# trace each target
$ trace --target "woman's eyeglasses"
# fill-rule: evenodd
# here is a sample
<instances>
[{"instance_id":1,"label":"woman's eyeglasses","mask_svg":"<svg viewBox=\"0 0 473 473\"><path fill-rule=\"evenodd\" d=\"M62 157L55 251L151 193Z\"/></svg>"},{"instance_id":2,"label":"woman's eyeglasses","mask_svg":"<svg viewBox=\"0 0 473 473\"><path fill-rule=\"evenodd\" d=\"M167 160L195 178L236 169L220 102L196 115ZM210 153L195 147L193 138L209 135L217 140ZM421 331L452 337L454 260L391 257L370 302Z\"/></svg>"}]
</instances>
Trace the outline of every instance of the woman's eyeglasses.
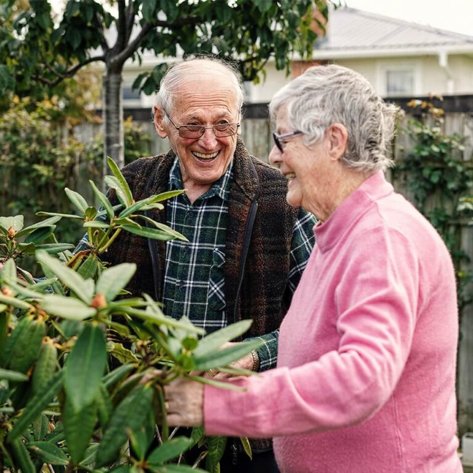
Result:
<instances>
[{"instance_id":1,"label":"woman's eyeglasses","mask_svg":"<svg viewBox=\"0 0 473 473\"><path fill-rule=\"evenodd\" d=\"M185 125L177 126L166 112L166 115L171 123L176 129L180 137L190 139L198 139L204 135L206 129L212 129L216 137L225 137L232 136L236 134L240 125L239 123L220 123L213 125L209 126L199 125Z\"/></svg>"},{"instance_id":2,"label":"woman's eyeglasses","mask_svg":"<svg viewBox=\"0 0 473 473\"><path fill-rule=\"evenodd\" d=\"M299 135L304 134L302 131L298 130L284 134L278 134L274 132L272 134L274 142L279 151L282 153L284 152L284 148L283 145L292 138Z\"/></svg>"}]
</instances>

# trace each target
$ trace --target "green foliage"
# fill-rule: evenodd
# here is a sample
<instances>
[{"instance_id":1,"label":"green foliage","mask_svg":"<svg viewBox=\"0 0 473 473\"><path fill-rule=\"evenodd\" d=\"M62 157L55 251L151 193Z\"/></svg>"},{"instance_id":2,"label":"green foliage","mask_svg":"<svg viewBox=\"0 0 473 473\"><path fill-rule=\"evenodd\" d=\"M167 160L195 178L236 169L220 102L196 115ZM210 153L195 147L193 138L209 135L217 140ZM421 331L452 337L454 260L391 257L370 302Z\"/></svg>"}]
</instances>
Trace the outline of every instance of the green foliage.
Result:
<instances>
[{"instance_id":1,"label":"green foliage","mask_svg":"<svg viewBox=\"0 0 473 473\"><path fill-rule=\"evenodd\" d=\"M82 67L90 62L99 61L106 63L106 67L112 67L111 60L115 60L114 68L132 56L139 60L145 51L153 51L159 58L175 57L179 47L186 54L215 54L237 62L245 80L255 80L270 57L275 57L276 68L289 70L289 55L295 52L304 57L311 55L316 35L311 27L313 21L321 22L328 14L327 2L320 0L249 0L185 2L174 0L128 0L115 10L107 9L103 2L69 0L61 17L54 20L48 0L35 0L23 11L12 5L4 6L4 20L0 29L0 42L6 46L4 56L0 55L0 63L6 67L0 75L3 92L9 89L30 94L34 82L37 94L47 94L65 78L71 77ZM154 92L159 81L160 71L158 67L157 72L142 76L138 82L148 93ZM107 32L113 25L117 28L118 38L116 44L109 44ZM138 33L130 37L130 27L139 23ZM316 10L323 14L315 21L312 12ZM44 69L43 64L51 65ZM17 83L10 82L13 77Z\"/></svg>"},{"instance_id":2,"label":"green foliage","mask_svg":"<svg viewBox=\"0 0 473 473\"><path fill-rule=\"evenodd\" d=\"M82 1L68 0L62 15L54 19L49 0L35 0L26 5L22 11L14 2L7 2L3 7L3 20L0 25L0 97L7 103L12 94L33 96L37 98L49 97L63 90L68 79L72 78L82 69L92 63L101 62L105 71L103 79L106 140L106 154L122 167L125 161L122 141L120 87L124 63L130 59L140 62L145 53L152 53L163 62L152 71L138 75L133 85L148 94L156 92L168 58L174 59L179 54L188 55L211 54L235 63L240 70L244 79L256 81L262 76L265 64L273 57L277 69L285 69L288 73L293 53L302 58L312 57L312 48L317 36L313 24L323 25L328 13L327 0L209 0L196 2L176 0L130 0L102 2L91 0Z\"/></svg>"},{"instance_id":3,"label":"green foliage","mask_svg":"<svg viewBox=\"0 0 473 473\"><path fill-rule=\"evenodd\" d=\"M84 143L75 137L73 125L78 122L75 118L71 121L57 99L35 103L28 99L21 100L15 99L7 112L0 116L0 180L2 184L0 192L0 213L13 215L17 214L24 215L28 224L35 220L35 213L47 207L54 212L70 214L74 207L64 194L63 189L81 187L89 179L100 179L104 150L103 135L98 134L90 142ZM148 154L150 150L150 137L136 124L130 120L125 120L126 157L127 162ZM69 220L66 225L59 224L52 229L60 241L76 241L80 238L82 230L79 224L74 220ZM85 187L83 192L93 199L94 195ZM23 251L26 256L32 252ZM88 117L81 117L83 121Z\"/></svg>"},{"instance_id":4,"label":"green foliage","mask_svg":"<svg viewBox=\"0 0 473 473\"><path fill-rule=\"evenodd\" d=\"M240 336L249 328L251 321L245 320L207 336L186 319L177 320L164 316L158 303L145 294L140 297L129 297L125 288L137 268L129 263L108 267L99 258L120 232L127 231L158 239L184 238L179 234L143 215L144 210L162 207L162 201L181 192L168 192L136 202L123 176L113 161L108 159L112 174L106 180L117 196L120 204L114 205L91 183L103 211L74 190L65 191L76 213L54 214L41 222L25 227L23 216L0 217L0 386L0 471L40 472L55 466L65 467L65 471L134 471L150 472L169 471L179 473L205 471L182 463L181 455L198 442L207 446L206 468L217 471L225 439L203 438L202 429L194 429L190 437L170 438L163 395L163 386L180 376L221 387L238 389L224 382L214 380L195 373L216 368L242 375L248 373L228 365L259 346L258 340L221 349L222 345ZM42 239L32 238L39 233L53 239L55 226L59 219L77 220L89 238L77 253L72 254L59 245L46 251ZM34 280L17 265L25 240L42 270L42 280Z\"/></svg>"},{"instance_id":5,"label":"green foliage","mask_svg":"<svg viewBox=\"0 0 473 473\"><path fill-rule=\"evenodd\" d=\"M401 182L407 189L417 207L431 222L443 238L451 254L456 270L460 311L473 300L473 296L468 290L468 285L473 279L473 272L463 269L470 258L462 249L461 234L462 226L467 224L468 199L473 187L473 161L463 159L465 138L458 134L447 135L443 129L443 109L434 106L433 102L423 102L415 100L409 103L419 118L409 120L406 132L412 141L412 145L397 163L392 176Z\"/></svg>"}]
</instances>

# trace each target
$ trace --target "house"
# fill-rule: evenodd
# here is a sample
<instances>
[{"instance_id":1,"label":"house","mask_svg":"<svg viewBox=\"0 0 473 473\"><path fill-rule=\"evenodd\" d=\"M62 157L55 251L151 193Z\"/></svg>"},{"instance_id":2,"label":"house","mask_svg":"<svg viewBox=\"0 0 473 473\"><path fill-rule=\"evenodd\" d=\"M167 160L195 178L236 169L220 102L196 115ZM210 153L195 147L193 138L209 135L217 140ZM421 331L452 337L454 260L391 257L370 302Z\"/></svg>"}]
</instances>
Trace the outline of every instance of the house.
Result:
<instances>
[{"instance_id":1,"label":"house","mask_svg":"<svg viewBox=\"0 0 473 473\"><path fill-rule=\"evenodd\" d=\"M336 63L353 69L363 74L383 97L406 97L436 95L473 95L473 37L346 7L330 10L326 34L319 38L314 48L313 61L293 61L292 76L300 74L307 67L316 64ZM261 85L247 87L249 102L267 103L273 94L289 80L283 71L277 71L272 63L267 66L267 80Z\"/></svg>"}]
</instances>

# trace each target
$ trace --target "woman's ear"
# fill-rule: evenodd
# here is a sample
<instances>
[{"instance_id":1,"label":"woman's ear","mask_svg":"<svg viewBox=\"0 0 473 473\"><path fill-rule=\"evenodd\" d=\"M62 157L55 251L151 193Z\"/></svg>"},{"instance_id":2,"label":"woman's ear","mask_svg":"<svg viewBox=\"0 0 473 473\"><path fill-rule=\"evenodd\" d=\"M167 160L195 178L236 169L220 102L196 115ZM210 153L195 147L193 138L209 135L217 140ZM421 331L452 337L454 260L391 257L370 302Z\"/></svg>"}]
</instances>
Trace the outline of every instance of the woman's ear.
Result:
<instances>
[{"instance_id":1,"label":"woman's ear","mask_svg":"<svg viewBox=\"0 0 473 473\"><path fill-rule=\"evenodd\" d=\"M163 110L155 106L153 109L153 120L156 131L158 135L162 138L166 138L168 134L167 129L164 124L164 114Z\"/></svg>"},{"instance_id":2,"label":"woman's ear","mask_svg":"<svg viewBox=\"0 0 473 473\"><path fill-rule=\"evenodd\" d=\"M329 152L332 158L336 160L341 159L344 155L348 145L348 134L347 130L345 126L339 123L335 123L329 126L327 131L329 143Z\"/></svg>"}]
</instances>

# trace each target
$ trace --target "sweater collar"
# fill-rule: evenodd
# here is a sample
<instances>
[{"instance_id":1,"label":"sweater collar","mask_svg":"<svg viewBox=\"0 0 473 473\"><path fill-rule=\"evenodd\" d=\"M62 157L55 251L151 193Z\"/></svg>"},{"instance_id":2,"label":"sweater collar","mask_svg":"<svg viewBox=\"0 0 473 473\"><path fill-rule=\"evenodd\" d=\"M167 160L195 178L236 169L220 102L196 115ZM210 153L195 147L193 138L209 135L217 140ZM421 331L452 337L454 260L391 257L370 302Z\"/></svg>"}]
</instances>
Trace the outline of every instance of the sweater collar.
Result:
<instances>
[{"instance_id":1,"label":"sweater collar","mask_svg":"<svg viewBox=\"0 0 473 473\"><path fill-rule=\"evenodd\" d=\"M386 181L383 171L378 171L369 177L353 192L341 203L329 218L324 222L319 222L314 228L318 248L323 252L330 250L359 220L373 202L392 193L393 189L392 185Z\"/></svg>"}]
</instances>

